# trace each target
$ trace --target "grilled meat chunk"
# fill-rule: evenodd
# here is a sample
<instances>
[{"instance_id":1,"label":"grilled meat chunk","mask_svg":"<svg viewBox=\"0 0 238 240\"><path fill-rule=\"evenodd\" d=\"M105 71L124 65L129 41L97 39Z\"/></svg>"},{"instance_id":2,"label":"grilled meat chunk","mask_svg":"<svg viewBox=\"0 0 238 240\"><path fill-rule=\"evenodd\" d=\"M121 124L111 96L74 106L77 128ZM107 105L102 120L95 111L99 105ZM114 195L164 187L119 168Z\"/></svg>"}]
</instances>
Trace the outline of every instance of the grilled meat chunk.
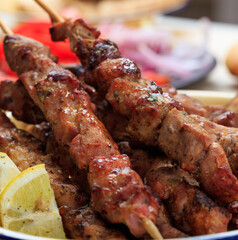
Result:
<instances>
[{"instance_id":1,"label":"grilled meat chunk","mask_svg":"<svg viewBox=\"0 0 238 240\"><path fill-rule=\"evenodd\" d=\"M90 228L92 232L97 232L98 227L102 234L104 231L104 239L111 239L115 236L118 237L114 239L127 239L123 234L112 228L108 229L106 225L98 215L88 207L87 221L79 210L89 202L88 194L82 192L81 184L74 181L69 176L65 170L60 167L52 156L52 154L44 154L45 145L41 142L23 131L16 129L6 116L2 113L0 113L0 151L7 153L20 170L21 171L25 170L25 169L38 164L45 164L45 166L50 178L50 182L53 189L58 207L64 209L64 211L60 211L64 225L65 231L69 234L68 236L75 239L87 239L88 232L88 228L80 228L81 225L88 225L88 220L90 217L93 224ZM70 224L69 219L70 214L70 221L74 221L74 224ZM102 239L97 235L95 239Z\"/></svg>"},{"instance_id":2,"label":"grilled meat chunk","mask_svg":"<svg viewBox=\"0 0 238 240\"><path fill-rule=\"evenodd\" d=\"M77 78L70 72L60 67L52 61L52 57L49 52L49 49L40 43L18 35L6 36L4 42L4 49L7 61L12 70L17 72L31 97L44 114L47 121L50 122L54 135L58 143L62 146L69 146L71 154L80 168L85 168L93 156L118 154L119 152L116 145L101 122L96 118L92 109L89 95L85 92ZM21 61L21 65L16 63ZM14 52L14 54L9 53Z\"/></svg>"},{"instance_id":3,"label":"grilled meat chunk","mask_svg":"<svg viewBox=\"0 0 238 240\"><path fill-rule=\"evenodd\" d=\"M188 173L180 168L174 163L168 159L159 157L154 161L146 175L146 179L148 184L158 195L165 203L169 211L172 216L176 226L181 230L191 235L199 235L215 233L227 231L228 224L231 219L231 214L224 208L218 206L199 189L198 184Z\"/></svg>"},{"instance_id":4,"label":"grilled meat chunk","mask_svg":"<svg viewBox=\"0 0 238 240\"><path fill-rule=\"evenodd\" d=\"M89 163L97 156L108 157L119 154L118 146L114 142L102 123L95 116L92 107L89 95L87 94L78 80L73 74L57 65L53 60L48 48L37 42L27 38L17 35L7 35L4 40L4 51L10 68L18 74L20 79L23 83L32 99L42 111L46 119L51 125L52 130L56 140L60 146L68 148L71 156L76 163L79 169L86 169ZM158 210L158 204L149 192L144 191L143 183L138 174L135 179L136 183L131 190L139 194L138 196L142 198L148 198L152 201L144 202L145 209L149 209L149 212L140 212L141 216L147 217L153 221L155 221ZM133 229L133 219L124 219L121 222L126 223L132 233L139 236L145 233L144 226L138 226ZM119 206L116 211L123 217L123 210ZM118 217L114 216L115 220L112 218L107 219L112 222L116 222ZM136 209L136 201L129 206ZM22 62L21 65L15 66L16 62ZM94 209L99 210L95 204L92 205ZM119 157L118 164L122 164ZM89 178L93 181L93 178Z\"/></svg>"},{"instance_id":5,"label":"grilled meat chunk","mask_svg":"<svg viewBox=\"0 0 238 240\"><path fill-rule=\"evenodd\" d=\"M148 190L143 184L142 181L137 173L131 169L130 160L126 155L117 155L110 157L98 157L93 159L89 166L89 171L88 178L91 191L91 196L93 208L113 223L125 223L129 228L132 234L138 237L143 236L146 232L142 224L142 220L145 216L155 222L158 212L158 205L155 199L151 195Z\"/></svg>"},{"instance_id":6,"label":"grilled meat chunk","mask_svg":"<svg viewBox=\"0 0 238 240\"><path fill-rule=\"evenodd\" d=\"M168 156L178 162L182 169L186 170L194 176L202 186L206 193L218 199L220 202L228 204L238 199L238 183L237 178L233 175L224 152L221 146L213 140L203 128L197 124L197 122L190 117L187 113L174 109L169 112L164 121L160 130L160 133L158 141L161 148L166 154Z\"/></svg>"},{"instance_id":7,"label":"grilled meat chunk","mask_svg":"<svg viewBox=\"0 0 238 240\"><path fill-rule=\"evenodd\" d=\"M230 127L226 127L219 124L214 123L203 117L195 115L191 115L191 117L199 123L203 129L205 129L212 138L212 139L220 144L224 150L228 159L229 163L230 166L234 175L238 177L238 129L236 128Z\"/></svg>"},{"instance_id":8,"label":"grilled meat chunk","mask_svg":"<svg viewBox=\"0 0 238 240\"><path fill-rule=\"evenodd\" d=\"M88 240L92 239L103 240L121 240L128 239L121 231L113 229L110 225L101 219L99 215L92 211L92 209L86 205L80 208L71 210L64 206L59 209L62 216L64 216L63 221L64 225L70 230L69 235L74 239L83 239Z\"/></svg>"},{"instance_id":9,"label":"grilled meat chunk","mask_svg":"<svg viewBox=\"0 0 238 240\"><path fill-rule=\"evenodd\" d=\"M85 70L85 80L90 79L90 83L96 85L102 94L106 93L106 99L112 104L113 108L121 114L129 118L128 130L132 137L149 145L155 146L158 144L167 155L175 159L183 169L187 170L195 176L197 180L201 183L206 192L212 196L218 198L220 202L228 204L238 200L238 181L231 171L224 152L219 144L215 143L199 125L188 116L186 118L187 124L183 121L179 122L178 116L184 117L184 111L177 111L182 109L181 104L174 100L164 93L155 85L151 84L140 78L140 71L135 63L127 59L122 59L115 45L111 44L112 48L109 48L107 42L99 38L99 33L95 34L95 30L87 26L80 20L73 21L67 20L65 22L55 24L51 29L51 33L52 39L57 41L66 38L70 38L71 49L79 57ZM62 38L58 38L59 34Z\"/></svg>"},{"instance_id":10,"label":"grilled meat chunk","mask_svg":"<svg viewBox=\"0 0 238 240\"><path fill-rule=\"evenodd\" d=\"M151 156L146 151L138 149L132 149L127 143L123 142L119 144L120 150L130 156L133 169L137 171L145 181L148 186L150 186L153 192L157 193L159 197L165 204L171 217L172 221L178 229L190 235L200 235L227 231L228 224L231 218L231 214L224 208L219 206L215 203L204 193L203 193L199 187L199 183L187 172L181 169L177 164L165 157ZM170 222L167 216L167 223L171 223ZM163 215L167 215L166 210ZM165 219L165 217L160 217L160 219Z\"/></svg>"}]
</instances>

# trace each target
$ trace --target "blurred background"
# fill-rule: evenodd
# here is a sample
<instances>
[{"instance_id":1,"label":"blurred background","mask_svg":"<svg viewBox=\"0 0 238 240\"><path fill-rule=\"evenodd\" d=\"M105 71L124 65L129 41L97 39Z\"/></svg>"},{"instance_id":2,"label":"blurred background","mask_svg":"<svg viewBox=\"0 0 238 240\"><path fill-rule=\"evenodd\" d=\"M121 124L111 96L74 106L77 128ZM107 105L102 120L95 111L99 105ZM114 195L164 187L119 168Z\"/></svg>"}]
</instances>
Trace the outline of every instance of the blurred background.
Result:
<instances>
[{"instance_id":1,"label":"blurred background","mask_svg":"<svg viewBox=\"0 0 238 240\"><path fill-rule=\"evenodd\" d=\"M70 18L81 18L94 25L100 30L103 37L108 38L116 43L125 57L135 60L142 70L143 76L151 79L160 84L170 84L177 88L184 89L229 91L238 91L238 56L238 16L237 12L238 6L237 0L136 0L44 0L47 4L64 16ZM78 60L71 52L67 43L52 43L48 31L51 24L48 15L32 0L8 0L1 1L0 14L3 19L14 32L28 36L40 41L49 46L54 54L58 56L60 64L79 64ZM0 49L0 80L8 78L12 79L16 78L5 63L2 49Z\"/></svg>"},{"instance_id":2,"label":"blurred background","mask_svg":"<svg viewBox=\"0 0 238 240\"><path fill-rule=\"evenodd\" d=\"M205 16L209 17L212 21L215 21L227 23L238 23L238 16L237 12L238 6L238 1L236 0L193 0L188 3L187 7L186 7L180 11L174 14L174 16L190 18L199 18L203 16Z\"/></svg>"}]
</instances>

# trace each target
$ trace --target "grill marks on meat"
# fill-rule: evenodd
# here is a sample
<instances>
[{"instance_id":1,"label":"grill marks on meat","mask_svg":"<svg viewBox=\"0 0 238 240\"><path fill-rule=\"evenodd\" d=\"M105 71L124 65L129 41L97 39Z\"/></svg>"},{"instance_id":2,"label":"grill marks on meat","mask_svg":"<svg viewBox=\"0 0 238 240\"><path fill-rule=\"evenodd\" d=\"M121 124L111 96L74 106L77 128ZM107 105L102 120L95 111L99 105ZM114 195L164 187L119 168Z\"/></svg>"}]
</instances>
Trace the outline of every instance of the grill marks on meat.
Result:
<instances>
[{"instance_id":1,"label":"grill marks on meat","mask_svg":"<svg viewBox=\"0 0 238 240\"><path fill-rule=\"evenodd\" d=\"M182 169L186 170L192 174L199 182L205 191L206 192L220 201L227 204L237 200L238 198L238 183L237 179L233 174L228 163L225 153L220 145L212 140L212 139L202 127L186 113L174 109L169 112L164 121L160 130L160 135L158 140L161 148L166 154L168 156L178 162Z\"/></svg>"},{"instance_id":2,"label":"grill marks on meat","mask_svg":"<svg viewBox=\"0 0 238 240\"><path fill-rule=\"evenodd\" d=\"M20 78L34 102L39 106L48 122L50 122L54 135L58 143L62 146L69 146L71 154L74 158L80 168L85 168L92 157L100 155L106 156L119 153L118 149L116 145L101 122L96 118L91 107L90 97L81 86L78 80L73 74L54 63L48 53L49 49L36 41L21 36L15 35L13 36L6 36L4 40L4 50L6 53L6 58L12 70L20 74ZM31 50L22 56L22 52L26 48ZM21 65L14 65L16 62L16 57L18 62L24 61ZM13 56L9 52L14 52Z\"/></svg>"},{"instance_id":3,"label":"grill marks on meat","mask_svg":"<svg viewBox=\"0 0 238 240\"><path fill-rule=\"evenodd\" d=\"M14 117L18 120L20 120L24 122L29 123L35 124L40 123L45 120L44 116L41 111L34 103L28 94L23 85L19 80L17 82L13 82L8 80L4 81L0 81L0 108L4 109L5 110L11 111Z\"/></svg>"},{"instance_id":4,"label":"grill marks on meat","mask_svg":"<svg viewBox=\"0 0 238 240\"><path fill-rule=\"evenodd\" d=\"M202 192L198 187L195 180L185 171L181 169L174 163L165 158L157 158L153 163L146 175L146 179L148 184L158 195L165 202L168 209L173 218L175 225L183 231L191 235L199 235L215 233L227 231L228 224L231 218L231 214L225 209L217 205Z\"/></svg>"},{"instance_id":5,"label":"grill marks on meat","mask_svg":"<svg viewBox=\"0 0 238 240\"><path fill-rule=\"evenodd\" d=\"M91 193L92 207L112 223L123 223L128 226L132 234L138 237L143 236L146 232L142 224L142 218L146 217L154 222L158 213L158 206L157 201L153 198L148 189L144 186L142 181L138 174L131 169L130 160L126 155L116 155L109 157L98 157L93 159L89 166L89 172L88 177Z\"/></svg>"}]
</instances>

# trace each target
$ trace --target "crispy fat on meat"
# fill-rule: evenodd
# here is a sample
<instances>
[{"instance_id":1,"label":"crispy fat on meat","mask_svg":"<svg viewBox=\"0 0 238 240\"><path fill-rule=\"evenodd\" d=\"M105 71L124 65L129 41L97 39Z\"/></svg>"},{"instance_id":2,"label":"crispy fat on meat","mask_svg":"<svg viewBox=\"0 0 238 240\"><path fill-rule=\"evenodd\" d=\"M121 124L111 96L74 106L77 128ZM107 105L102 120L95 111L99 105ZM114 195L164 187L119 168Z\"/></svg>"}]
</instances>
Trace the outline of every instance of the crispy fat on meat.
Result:
<instances>
[{"instance_id":1,"label":"crispy fat on meat","mask_svg":"<svg viewBox=\"0 0 238 240\"><path fill-rule=\"evenodd\" d=\"M173 162L165 158L157 158L153 163L146 175L146 179L148 184L158 195L164 201L178 228L183 231L191 235L199 235L215 233L227 231L228 224L231 219L231 214L224 208L220 207L204 194L198 187L198 183L185 171L180 168Z\"/></svg>"},{"instance_id":2,"label":"crispy fat on meat","mask_svg":"<svg viewBox=\"0 0 238 240\"><path fill-rule=\"evenodd\" d=\"M213 140L203 128L196 123L187 113L174 109L169 112L164 121L160 130L160 133L158 141L161 148L168 156L178 162L181 168L188 171L196 178L203 188L205 192L216 198L223 203L228 204L238 200L238 183L237 178L233 175L224 151L220 145Z\"/></svg>"}]
</instances>

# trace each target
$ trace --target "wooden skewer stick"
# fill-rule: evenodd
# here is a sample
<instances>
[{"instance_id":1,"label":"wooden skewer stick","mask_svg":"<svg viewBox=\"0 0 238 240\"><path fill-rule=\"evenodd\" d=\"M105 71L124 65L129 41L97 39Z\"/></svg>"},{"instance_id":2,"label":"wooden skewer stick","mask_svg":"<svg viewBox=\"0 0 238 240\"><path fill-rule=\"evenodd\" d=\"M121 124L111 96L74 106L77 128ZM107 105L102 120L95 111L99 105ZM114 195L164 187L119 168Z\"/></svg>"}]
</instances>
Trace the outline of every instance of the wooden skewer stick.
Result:
<instances>
[{"instance_id":1,"label":"wooden skewer stick","mask_svg":"<svg viewBox=\"0 0 238 240\"><path fill-rule=\"evenodd\" d=\"M52 8L46 4L46 3L41 0L34 0L37 4L43 8L49 15L52 21L55 22L63 22L65 21L63 17Z\"/></svg>"},{"instance_id":2,"label":"wooden skewer stick","mask_svg":"<svg viewBox=\"0 0 238 240\"><path fill-rule=\"evenodd\" d=\"M12 30L0 19L0 26L2 29L4 33L9 35L13 34Z\"/></svg>"},{"instance_id":3,"label":"wooden skewer stick","mask_svg":"<svg viewBox=\"0 0 238 240\"><path fill-rule=\"evenodd\" d=\"M163 238L158 229L155 225L151 220L147 218L143 218L142 221L142 223L144 227L149 234L153 239L159 240L163 240Z\"/></svg>"}]
</instances>

